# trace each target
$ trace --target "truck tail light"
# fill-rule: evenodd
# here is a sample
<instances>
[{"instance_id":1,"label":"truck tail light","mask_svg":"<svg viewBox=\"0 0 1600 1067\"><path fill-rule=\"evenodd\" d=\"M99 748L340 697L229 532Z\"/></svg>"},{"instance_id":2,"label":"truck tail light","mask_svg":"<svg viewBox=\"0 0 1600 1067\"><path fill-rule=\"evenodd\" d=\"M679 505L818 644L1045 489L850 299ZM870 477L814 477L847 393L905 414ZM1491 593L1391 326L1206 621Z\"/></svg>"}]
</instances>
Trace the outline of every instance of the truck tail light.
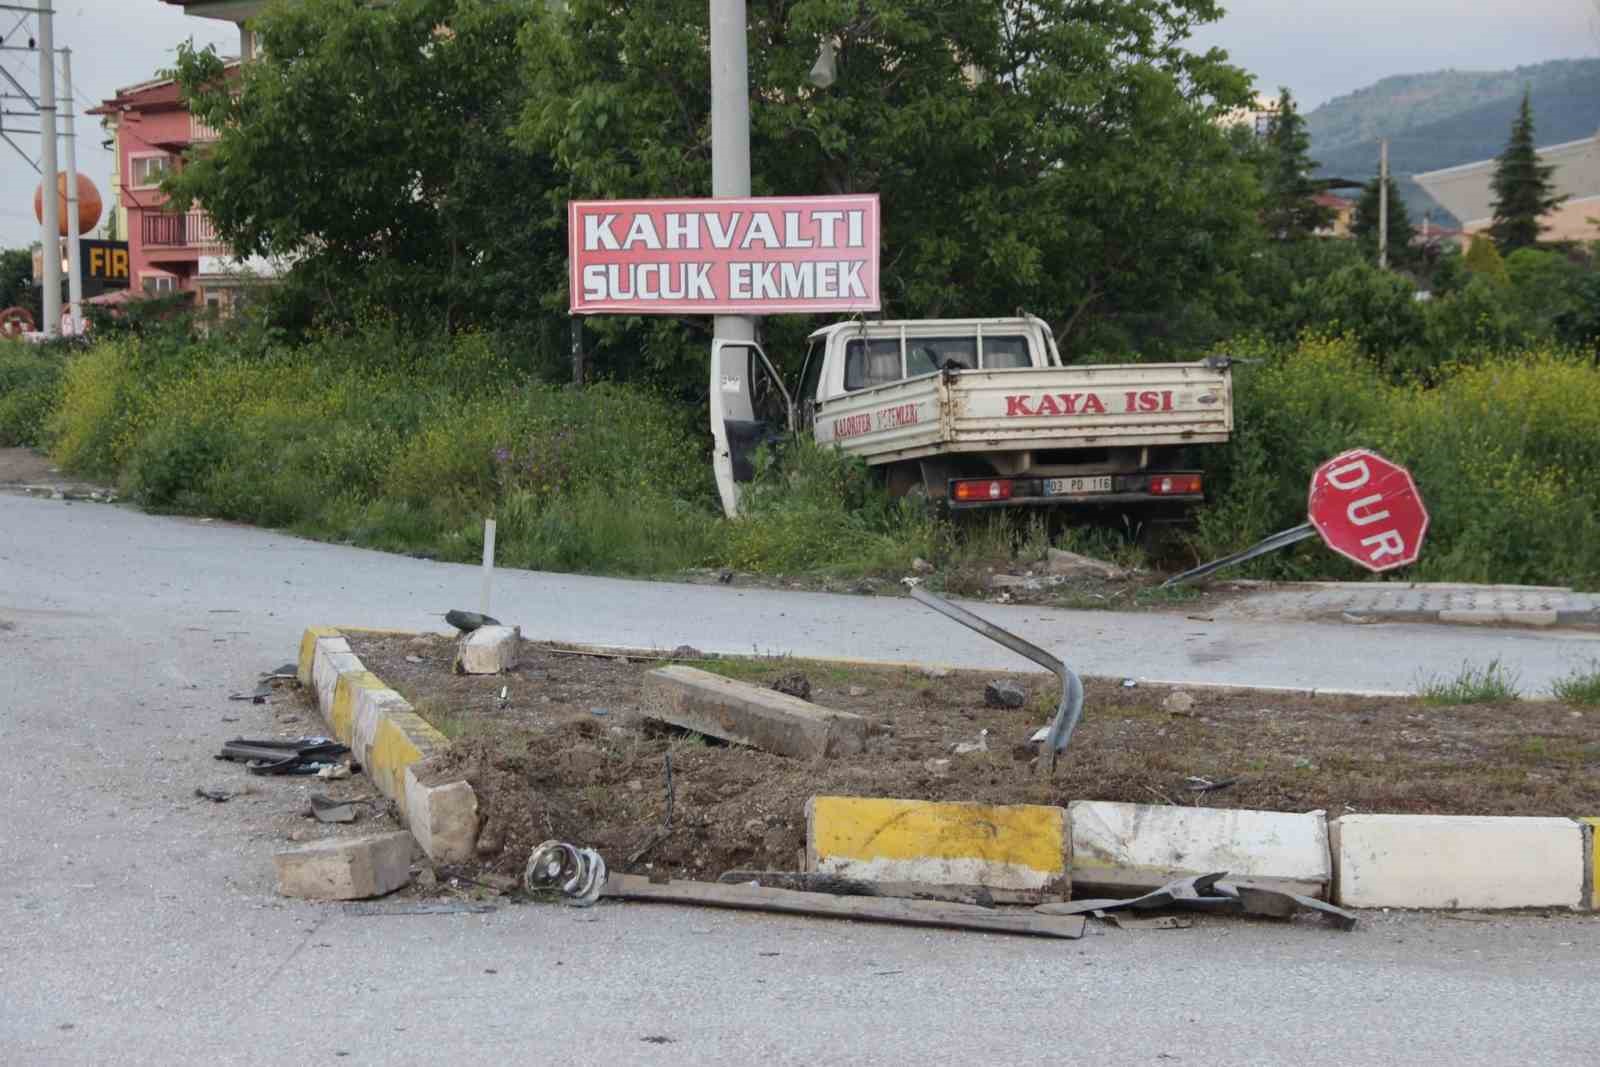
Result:
<instances>
[{"instance_id":1,"label":"truck tail light","mask_svg":"<svg viewBox=\"0 0 1600 1067\"><path fill-rule=\"evenodd\" d=\"M952 487L954 499L959 502L973 502L1007 500L1013 496L1013 482L1009 479L997 479L995 480L964 480L954 482Z\"/></svg>"},{"instance_id":2,"label":"truck tail light","mask_svg":"<svg viewBox=\"0 0 1600 1067\"><path fill-rule=\"evenodd\" d=\"M1163 474L1150 477L1149 492L1154 495L1194 495L1202 492L1202 476L1198 474Z\"/></svg>"}]
</instances>

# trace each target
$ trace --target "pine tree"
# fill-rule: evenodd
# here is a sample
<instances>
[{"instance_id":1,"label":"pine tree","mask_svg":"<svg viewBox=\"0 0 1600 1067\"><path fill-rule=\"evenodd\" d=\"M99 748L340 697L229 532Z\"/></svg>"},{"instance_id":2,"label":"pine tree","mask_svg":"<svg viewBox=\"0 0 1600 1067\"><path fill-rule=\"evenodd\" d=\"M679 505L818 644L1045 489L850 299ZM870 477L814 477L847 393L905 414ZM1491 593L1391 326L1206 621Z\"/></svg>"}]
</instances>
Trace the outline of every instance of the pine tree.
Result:
<instances>
[{"instance_id":1,"label":"pine tree","mask_svg":"<svg viewBox=\"0 0 1600 1067\"><path fill-rule=\"evenodd\" d=\"M1413 240L1416 234L1404 201L1400 198L1395 180L1391 176L1387 183L1388 219L1388 261L1398 266L1409 264L1414 257ZM1375 259L1377 253L1380 205L1379 200L1379 177L1374 176L1363 188L1351 225L1351 233L1360 243L1369 256Z\"/></svg>"},{"instance_id":2,"label":"pine tree","mask_svg":"<svg viewBox=\"0 0 1600 1067\"><path fill-rule=\"evenodd\" d=\"M1533 118L1529 93L1525 91L1518 118L1514 121L1507 148L1497 159L1491 185L1495 196L1493 222L1488 231L1504 255L1537 244L1543 228L1541 218L1567 199L1554 193L1551 178L1554 167L1540 163L1535 144Z\"/></svg>"},{"instance_id":3,"label":"pine tree","mask_svg":"<svg viewBox=\"0 0 1600 1067\"><path fill-rule=\"evenodd\" d=\"M1304 118L1297 113L1290 91L1282 87L1277 112L1267 135L1267 172L1265 176L1266 207L1263 220L1269 233L1280 240L1293 240L1308 237L1333 221L1334 211L1315 202L1318 188L1309 176L1319 165L1308 156L1310 141Z\"/></svg>"}]
</instances>

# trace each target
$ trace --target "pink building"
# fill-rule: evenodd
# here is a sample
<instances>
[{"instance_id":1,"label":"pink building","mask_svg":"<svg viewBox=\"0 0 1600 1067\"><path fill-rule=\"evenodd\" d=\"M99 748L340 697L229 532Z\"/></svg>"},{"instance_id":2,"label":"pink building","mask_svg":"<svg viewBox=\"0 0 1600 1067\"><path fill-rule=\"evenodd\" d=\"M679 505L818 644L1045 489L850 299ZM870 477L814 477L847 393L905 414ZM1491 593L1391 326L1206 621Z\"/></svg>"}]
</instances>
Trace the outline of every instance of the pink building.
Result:
<instances>
[{"instance_id":1,"label":"pink building","mask_svg":"<svg viewBox=\"0 0 1600 1067\"><path fill-rule=\"evenodd\" d=\"M163 178L183 165L183 154L192 146L216 140L219 134L189 113L173 80L160 78L123 89L89 113L98 114L114 138L117 168L112 177L114 209L118 214L119 229L129 237L130 289L152 296L181 292L193 293L196 305L227 308L241 280L228 247L217 239L213 223L203 210L174 211L159 187Z\"/></svg>"}]
</instances>

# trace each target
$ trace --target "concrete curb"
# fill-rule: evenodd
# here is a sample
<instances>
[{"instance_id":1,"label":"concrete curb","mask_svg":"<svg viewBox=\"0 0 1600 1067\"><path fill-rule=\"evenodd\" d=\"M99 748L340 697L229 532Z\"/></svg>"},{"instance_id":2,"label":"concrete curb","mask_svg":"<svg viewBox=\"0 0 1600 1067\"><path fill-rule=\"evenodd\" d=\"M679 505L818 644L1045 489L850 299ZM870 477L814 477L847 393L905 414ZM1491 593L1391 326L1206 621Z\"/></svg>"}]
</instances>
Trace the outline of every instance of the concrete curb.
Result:
<instances>
[{"instance_id":1,"label":"concrete curb","mask_svg":"<svg viewBox=\"0 0 1600 1067\"><path fill-rule=\"evenodd\" d=\"M378 790L397 805L403 821L425 853L437 863L460 863L472 860L478 828L478 807L475 795L465 779L426 785L428 761L446 751L450 741L419 716L405 699L370 672L352 651L341 628L309 627L301 639L298 663L299 683L314 690L316 703L333 736L348 746Z\"/></svg>"},{"instance_id":2,"label":"concrete curb","mask_svg":"<svg viewBox=\"0 0 1600 1067\"><path fill-rule=\"evenodd\" d=\"M1328 820L1322 811L1287 817L1314 823L1304 837L1313 853L1326 848L1327 867L1304 863L1305 847L1294 864L1280 871L1283 842L1259 831L1258 818L1278 819L1287 813L1186 807L1171 809L1176 818L1139 818L1115 834L1120 866L1127 857L1191 853L1196 840L1171 838L1201 811L1224 825L1246 825L1250 833L1206 833L1202 866L1224 861L1267 883L1318 882L1320 870L1331 871L1331 902L1348 907L1600 910L1600 857L1595 843L1600 818L1450 816L1446 815L1348 815ZM423 760L449 744L399 696L363 667L343 633L412 634L408 632L311 627L302 640L299 669L302 684L316 687L318 703L331 727L358 753L382 791L397 801L414 836L431 858L459 862L471 858L477 827L477 801L465 780L425 787L415 775ZM846 812L876 814L880 805L911 804L934 812L919 831L914 820L897 819L893 845L840 851L841 858L870 869L892 860L893 881L908 882L935 869L946 871L933 881L951 882L952 858L986 869L996 857L979 851L952 853L951 824L942 809L969 805L931 804L866 797L826 798ZM1404 698L1412 694L1146 680L1146 684L1219 692ZM1072 814L1064 810L1063 860L1071 863L1071 879L1091 886L1105 874L1106 860L1075 846ZM653 660L671 659L671 650L535 641L558 651ZM926 671L972 669L838 657L815 661ZM808 842L808 867L823 869L814 840ZM814 807L807 804L808 839L814 834ZM1070 807L1117 807L1076 800ZM1273 846L1257 856L1262 840Z\"/></svg>"}]
</instances>

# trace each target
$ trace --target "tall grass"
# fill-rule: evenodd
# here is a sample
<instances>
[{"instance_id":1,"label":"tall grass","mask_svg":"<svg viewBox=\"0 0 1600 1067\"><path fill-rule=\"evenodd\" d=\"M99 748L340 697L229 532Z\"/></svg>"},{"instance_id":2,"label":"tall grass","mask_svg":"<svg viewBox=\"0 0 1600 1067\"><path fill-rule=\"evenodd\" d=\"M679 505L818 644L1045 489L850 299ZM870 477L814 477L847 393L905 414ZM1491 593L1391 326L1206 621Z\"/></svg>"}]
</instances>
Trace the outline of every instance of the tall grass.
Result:
<instances>
[{"instance_id":1,"label":"tall grass","mask_svg":"<svg viewBox=\"0 0 1600 1067\"><path fill-rule=\"evenodd\" d=\"M1362 445L1374 448L1412 470L1432 519L1420 562L1406 573L1413 580L1600 585L1600 371L1589 358L1546 349L1510 353L1484 362L1441 368L1436 385L1391 384L1350 340L1308 337L1292 348L1255 347L1264 364L1236 370L1236 430L1233 442L1214 453L1213 503L1200 517L1194 546L1197 557L1211 558L1246 546L1268 534L1303 522L1307 482L1316 465L1343 450ZM1251 573L1286 578L1355 578L1366 574L1311 541L1253 563Z\"/></svg>"}]
</instances>

